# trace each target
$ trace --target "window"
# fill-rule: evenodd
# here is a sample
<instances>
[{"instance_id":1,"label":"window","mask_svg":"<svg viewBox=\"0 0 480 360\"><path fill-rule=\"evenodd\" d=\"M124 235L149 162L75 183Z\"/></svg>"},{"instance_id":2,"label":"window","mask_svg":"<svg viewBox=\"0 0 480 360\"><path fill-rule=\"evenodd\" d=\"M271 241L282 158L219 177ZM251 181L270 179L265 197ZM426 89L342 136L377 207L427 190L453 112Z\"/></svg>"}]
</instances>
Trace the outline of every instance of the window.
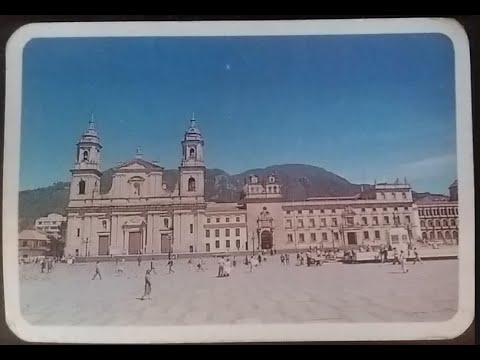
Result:
<instances>
[{"instance_id":1,"label":"window","mask_svg":"<svg viewBox=\"0 0 480 360\"><path fill-rule=\"evenodd\" d=\"M217 237L217 239L220 235L220 230L219 229L215 229L215 237Z\"/></svg>"},{"instance_id":2,"label":"window","mask_svg":"<svg viewBox=\"0 0 480 360\"><path fill-rule=\"evenodd\" d=\"M83 161L88 161L88 157L89 155L88 151L84 151L83 154Z\"/></svg>"},{"instance_id":3,"label":"window","mask_svg":"<svg viewBox=\"0 0 480 360\"><path fill-rule=\"evenodd\" d=\"M230 248L230 240L226 240L226 248Z\"/></svg>"},{"instance_id":4,"label":"window","mask_svg":"<svg viewBox=\"0 0 480 360\"><path fill-rule=\"evenodd\" d=\"M437 219L435 222L435 226L439 226L437 227L441 226L440 220Z\"/></svg>"},{"instance_id":5,"label":"window","mask_svg":"<svg viewBox=\"0 0 480 360\"><path fill-rule=\"evenodd\" d=\"M192 192L195 191L195 180L192 176L188 181L188 191Z\"/></svg>"},{"instance_id":6,"label":"window","mask_svg":"<svg viewBox=\"0 0 480 360\"><path fill-rule=\"evenodd\" d=\"M23 247L27 247L28 245L28 241L22 241L22 245Z\"/></svg>"},{"instance_id":7,"label":"window","mask_svg":"<svg viewBox=\"0 0 480 360\"><path fill-rule=\"evenodd\" d=\"M369 239L369 232L368 231L364 231L364 238L365 240Z\"/></svg>"},{"instance_id":8,"label":"window","mask_svg":"<svg viewBox=\"0 0 480 360\"><path fill-rule=\"evenodd\" d=\"M451 219L450 221L450 225L453 226L457 225L456 224L455 219Z\"/></svg>"},{"instance_id":9,"label":"window","mask_svg":"<svg viewBox=\"0 0 480 360\"><path fill-rule=\"evenodd\" d=\"M102 225L103 229L106 229L107 227L107 221L106 220L102 220Z\"/></svg>"},{"instance_id":10,"label":"window","mask_svg":"<svg viewBox=\"0 0 480 360\"><path fill-rule=\"evenodd\" d=\"M215 242L215 248L217 248L217 250L220 246L220 241L218 240L216 241Z\"/></svg>"},{"instance_id":11,"label":"window","mask_svg":"<svg viewBox=\"0 0 480 360\"><path fill-rule=\"evenodd\" d=\"M323 215L325 213L324 209L321 209L320 211Z\"/></svg>"},{"instance_id":12,"label":"window","mask_svg":"<svg viewBox=\"0 0 480 360\"><path fill-rule=\"evenodd\" d=\"M336 213L336 209L332 209L332 213Z\"/></svg>"},{"instance_id":13,"label":"window","mask_svg":"<svg viewBox=\"0 0 480 360\"><path fill-rule=\"evenodd\" d=\"M322 241L327 241L327 233L323 232L322 235Z\"/></svg>"},{"instance_id":14,"label":"window","mask_svg":"<svg viewBox=\"0 0 480 360\"><path fill-rule=\"evenodd\" d=\"M303 233L300 233L299 236L299 242L305 242L305 238Z\"/></svg>"},{"instance_id":15,"label":"window","mask_svg":"<svg viewBox=\"0 0 480 360\"><path fill-rule=\"evenodd\" d=\"M354 225L354 218L352 217L347 217L346 220L347 224L350 225Z\"/></svg>"},{"instance_id":16,"label":"window","mask_svg":"<svg viewBox=\"0 0 480 360\"><path fill-rule=\"evenodd\" d=\"M366 210L367 209L363 208L362 207L361 212L366 212Z\"/></svg>"},{"instance_id":17,"label":"window","mask_svg":"<svg viewBox=\"0 0 480 360\"><path fill-rule=\"evenodd\" d=\"M190 148L189 152L190 158L193 158L195 155L195 150L192 148Z\"/></svg>"},{"instance_id":18,"label":"window","mask_svg":"<svg viewBox=\"0 0 480 360\"><path fill-rule=\"evenodd\" d=\"M193 247L194 246L190 245L189 250L192 254L193 252Z\"/></svg>"},{"instance_id":19,"label":"window","mask_svg":"<svg viewBox=\"0 0 480 360\"><path fill-rule=\"evenodd\" d=\"M391 238L391 243L394 244L399 244L399 236L397 235L392 235Z\"/></svg>"},{"instance_id":20,"label":"window","mask_svg":"<svg viewBox=\"0 0 480 360\"><path fill-rule=\"evenodd\" d=\"M339 240L339 236L338 232L334 232L333 234L334 236L334 240L337 241Z\"/></svg>"},{"instance_id":21,"label":"window","mask_svg":"<svg viewBox=\"0 0 480 360\"><path fill-rule=\"evenodd\" d=\"M81 236L80 235L80 228L77 228L77 237Z\"/></svg>"},{"instance_id":22,"label":"window","mask_svg":"<svg viewBox=\"0 0 480 360\"><path fill-rule=\"evenodd\" d=\"M207 223L211 223L211 218L207 218Z\"/></svg>"},{"instance_id":23,"label":"window","mask_svg":"<svg viewBox=\"0 0 480 360\"><path fill-rule=\"evenodd\" d=\"M298 210L298 214L302 214L302 210Z\"/></svg>"},{"instance_id":24,"label":"window","mask_svg":"<svg viewBox=\"0 0 480 360\"><path fill-rule=\"evenodd\" d=\"M333 226L337 226L338 225L337 222L337 218L332 218L332 224Z\"/></svg>"},{"instance_id":25,"label":"window","mask_svg":"<svg viewBox=\"0 0 480 360\"><path fill-rule=\"evenodd\" d=\"M377 211L376 208L372 208L372 211L375 212Z\"/></svg>"},{"instance_id":26,"label":"window","mask_svg":"<svg viewBox=\"0 0 480 360\"><path fill-rule=\"evenodd\" d=\"M236 217L236 222L240 222L240 217Z\"/></svg>"},{"instance_id":27,"label":"window","mask_svg":"<svg viewBox=\"0 0 480 360\"><path fill-rule=\"evenodd\" d=\"M228 224L230 222L230 218L229 217L225 217L227 218L225 219Z\"/></svg>"},{"instance_id":28,"label":"window","mask_svg":"<svg viewBox=\"0 0 480 360\"><path fill-rule=\"evenodd\" d=\"M433 227L433 220L428 220L428 225L429 227Z\"/></svg>"},{"instance_id":29,"label":"window","mask_svg":"<svg viewBox=\"0 0 480 360\"><path fill-rule=\"evenodd\" d=\"M77 256L78 258L79 254L79 249L75 249L75 256Z\"/></svg>"},{"instance_id":30,"label":"window","mask_svg":"<svg viewBox=\"0 0 480 360\"><path fill-rule=\"evenodd\" d=\"M235 236L240 236L240 230L241 229L237 228L235 230Z\"/></svg>"},{"instance_id":31,"label":"window","mask_svg":"<svg viewBox=\"0 0 480 360\"><path fill-rule=\"evenodd\" d=\"M424 216L424 212L423 209L420 209L419 211L419 215L422 216Z\"/></svg>"},{"instance_id":32,"label":"window","mask_svg":"<svg viewBox=\"0 0 480 360\"><path fill-rule=\"evenodd\" d=\"M316 235L315 233L311 233L310 236L311 243L312 242L316 242Z\"/></svg>"},{"instance_id":33,"label":"window","mask_svg":"<svg viewBox=\"0 0 480 360\"><path fill-rule=\"evenodd\" d=\"M315 220L313 219L309 219L309 223L310 227L315 227Z\"/></svg>"},{"instance_id":34,"label":"window","mask_svg":"<svg viewBox=\"0 0 480 360\"><path fill-rule=\"evenodd\" d=\"M393 199L396 199L396 193L391 193Z\"/></svg>"},{"instance_id":35,"label":"window","mask_svg":"<svg viewBox=\"0 0 480 360\"><path fill-rule=\"evenodd\" d=\"M405 221L406 223L410 223L411 219L410 221L410 216L409 215L405 215Z\"/></svg>"},{"instance_id":36,"label":"window","mask_svg":"<svg viewBox=\"0 0 480 360\"><path fill-rule=\"evenodd\" d=\"M291 213L290 209L289 211L288 209L286 212L287 215L290 215Z\"/></svg>"},{"instance_id":37,"label":"window","mask_svg":"<svg viewBox=\"0 0 480 360\"><path fill-rule=\"evenodd\" d=\"M140 183L136 182L134 184L133 182L134 191L134 195L139 196L140 196Z\"/></svg>"},{"instance_id":38,"label":"window","mask_svg":"<svg viewBox=\"0 0 480 360\"><path fill-rule=\"evenodd\" d=\"M389 224L389 217L388 216L384 216L384 224Z\"/></svg>"},{"instance_id":39,"label":"window","mask_svg":"<svg viewBox=\"0 0 480 360\"><path fill-rule=\"evenodd\" d=\"M375 216L373 218L373 225L378 225L378 218L379 217Z\"/></svg>"},{"instance_id":40,"label":"window","mask_svg":"<svg viewBox=\"0 0 480 360\"><path fill-rule=\"evenodd\" d=\"M206 243L206 252L210 252L210 244L208 243Z\"/></svg>"},{"instance_id":41,"label":"window","mask_svg":"<svg viewBox=\"0 0 480 360\"><path fill-rule=\"evenodd\" d=\"M240 240L237 239L236 242L236 246L238 250L240 247Z\"/></svg>"},{"instance_id":42,"label":"window","mask_svg":"<svg viewBox=\"0 0 480 360\"><path fill-rule=\"evenodd\" d=\"M84 180L82 180L84 179L80 180L78 184L78 188L79 194L85 194L85 190L86 184Z\"/></svg>"},{"instance_id":43,"label":"window","mask_svg":"<svg viewBox=\"0 0 480 360\"><path fill-rule=\"evenodd\" d=\"M37 222L40 224L42 224L42 221Z\"/></svg>"},{"instance_id":44,"label":"window","mask_svg":"<svg viewBox=\"0 0 480 360\"><path fill-rule=\"evenodd\" d=\"M407 196L405 192L402 192L402 198L405 199L407 198Z\"/></svg>"},{"instance_id":45,"label":"window","mask_svg":"<svg viewBox=\"0 0 480 360\"><path fill-rule=\"evenodd\" d=\"M437 234L437 238L439 239L443 239L443 233L440 231L438 231Z\"/></svg>"},{"instance_id":46,"label":"window","mask_svg":"<svg viewBox=\"0 0 480 360\"><path fill-rule=\"evenodd\" d=\"M445 234L445 238L447 239L451 239L451 235L449 231L446 231Z\"/></svg>"},{"instance_id":47,"label":"window","mask_svg":"<svg viewBox=\"0 0 480 360\"><path fill-rule=\"evenodd\" d=\"M169 228L169 219L168 218L164 218L164 226L165 228Z\"/></svg>"},{"instance_id":48,"label":"window","mask_svg":"<svg viewBox=\"0 0 480 360\"><path fill-rule=\"evenodd\" d=\"M225 229L225 236L229 237L230 235L230 229Z\"/></svg>"},{"instance_id":49,"label":"window","mask_svg":"<svg viewBox=\"0 0 480 360\"><path fill-rule=\"evenodd\" d=\"M210 236L210 231L208 228L206 231L206 237L209 238Z\"/></svg>"},{"instance_id":50,"label":"window","mask_svg":"<svg viewBox=\"0 0 480 360\"><path fill-rule=\"evenodd\" d=\"M193 234L194 230L193 224L190 224L190 233Z\"/></svg>"},{"instance_id":51,"label":"window","mask_svg":"<svg viewBox=\"0 0 480 360\"><path fill-rule=\"evenodd\" d=\"M298 227L303 228L303 219L299 219L298 222Z\"/></svg>"},{"instance_id":52,"label":"window","mask_svg":"<svg viewBox=\"0 0 480 360\"><path fill-rule=\"evenodd\" d=\"M394 211L398 211L398 207L394 207Z\"/></svg>"},{"instance_id":53,"label":"window","mask_svg":"<svg viewBox=\"0 0 480 360\"><path fill-rule=\"evenodd\" d=\"M408 239L407 235L403 234L405 235L402 235L402 239L403 241L407 241Z\"/></svg>"},{"instance_id":54,"label":"window","mask_svg":"<svg viewBox=\"0 0 480 360\"><path fill-rule=\"evenodd\" d=\"M320 220L321 224L321 226L326 226L326 219L325 218L321 218Z\"/></svg>"},{"instance_id":55,"label":"window","mask_svg":"<svg viewBox=\"0 0 480 360\"><path fill-rule=\"evenodd\" d=\"M216 223L219 223L220 222L220 218L216 218Z\"/></svg>"},{"instance_id":56,"label":"window","mask_svg":"<svg viewBox=\"0 0 480 360\"><path fill-rule=\"evenodd\" d=\"M435 235L433 231L432 230L429 234L429 239L435 239Z\"/></svg>"},{"instance_id":57,"label":"window","mask_svg":"<svg viewBox=\"0 0 480 360\"><path fill-rule=\"evenodd\" d=\"M455 208L455 214L458 215L458 208Z\"/></svg>"},{"instance_id":58,"label":"window","mask_svg":"<svg viewBox=\"0 0 480 360\"><path fill-rule=\"evenodd\" d=\"M387 209L388 208L383 208L383 212L384 210L386 213Z\"/></svg>"},{"instance_id":59,"label":"window","mask_svg":"<svg viewBox=\"0 0 480 360\"><path fill-rule=\"evenodd\" d=\"M404 210L407 211L410 209L408 207L404 207Z\"/></svg>"},{"instance_id":60,"label":"window","mask_svg":"<svg viewBox=\"0 0 480 360\"><path fill-rule=\"evenodd\" d=\"M421 227L425 227L425 222L426 221L422 220L420 222Z\"/></svg>"},{"instance_id":61,"label":"window","mask_svg":"<svg viewBox=\"0 0 480 360\"><path fill-rule=\"evenodd\" d=\"M454 231L452 232L453 236L454 239L458 239L458 232L456 231Z\"/></svg>"},{"instance_id":62,"label":"window","mask_svg":"<svg viewBox=\"0 0 480 360\"><path fill-rule=\"evenodd\" d=\"M273 185L273 190L275 194L277 191L277 186L275 185L274 187Z\"/></svg>"},{"instance_id":63,"label":"window","mask_svg":"<svg viewBox=\"0 0 480 360\"><path fill-rule=\"evenodd\" d=\"M313 214L315 212L313 210L309 210L309 214Z\"/></svg>"},{"instance_id":64,"label":"window","mask_svg":"<svg viewBox=\"0 0 480 360\"><path fill-rule=\"evenodd\" d=\"M443 221L443 226L448 226L448 221L449 220L445 219Z\"/></svg>"},{"instance_id":65,"label":"window","mask_svg":"<svg viewBox=\"0 0 480 360\"><path fill-rule=\"evenodd\" d=\"M363 226L364 225L368 225L367 217L362 217Z\"/></svg>"},{"instance_id":66,"label":"window","mask_svg":"<svg viewBox=\"0 0 480 360\"><path fill-rule=\"evenodd\" d=\"M375 239L380 239L380 231L376 230L375 233Z\"/></svg>"},{"instance_id":67,"label":"window","mask_svg":"<svg viewBox=\"0 0 480 360\"><path fill-rule=\"evenodd\" d=\"M292 241L293 243L293 238L292 234L287 234L287 242L291 243Z\"/></svg>"},{"instance_id":68,"label":"window","mask_svg":"<svg viewBox=\"0 0 480 360\"><path fill-rule=\"evenodd\" d=\"M287 220L286 223L286 228L292 228L292 221L291 220Z\"/></svg>"},{"instance_id":69,"label":"window","mask_svg":"<svg viewBox=\"0 0 480 360\"><path fill-rule=\"evenodd\" d=\"M382 198L383 199L387 198L386 197L385 193L380 193L380 194Z\"/></svg>"}]
</instances>

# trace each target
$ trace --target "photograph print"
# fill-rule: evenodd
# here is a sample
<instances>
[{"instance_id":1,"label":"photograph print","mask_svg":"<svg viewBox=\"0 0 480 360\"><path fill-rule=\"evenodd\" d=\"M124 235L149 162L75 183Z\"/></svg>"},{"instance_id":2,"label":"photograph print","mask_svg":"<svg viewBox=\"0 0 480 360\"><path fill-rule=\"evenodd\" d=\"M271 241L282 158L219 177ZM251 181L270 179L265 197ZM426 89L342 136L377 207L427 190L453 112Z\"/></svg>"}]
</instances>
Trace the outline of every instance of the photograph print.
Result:
<instances>
[{"instance_id":1,"label":"photograph print","mask_svg":"<svg viewBox=\"0 0 480 360\"><path fill-rule=\"evenodd\" d=\"M75 342L184 342L338 340L403 340L457 337L473 321L473 182L468 41L462 27L452 20L392 19L366 21L285 21L162 23L128 23L139 32L130 35L120 23L32 24L16 31L7 48L7 110L5 137L4 264L7 323L15 334L26 341Z\"/></svg>"}]
</instances>

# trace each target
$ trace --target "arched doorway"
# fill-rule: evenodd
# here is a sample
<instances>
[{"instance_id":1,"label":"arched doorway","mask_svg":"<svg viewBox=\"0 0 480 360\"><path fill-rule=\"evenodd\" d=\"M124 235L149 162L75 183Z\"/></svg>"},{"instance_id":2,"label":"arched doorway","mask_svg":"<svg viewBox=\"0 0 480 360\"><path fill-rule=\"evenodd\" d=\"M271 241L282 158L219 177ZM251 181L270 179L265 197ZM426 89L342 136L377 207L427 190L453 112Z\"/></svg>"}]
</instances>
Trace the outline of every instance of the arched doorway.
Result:
<instances>
[{"instance_id":1,"label":"arched doorway","mask_svg":"<svg viewBox=\"0 0 480 360\"><path fill-rule=\"evenodd\" d=\"M267 230L264 230L261 234L261 248L264 249L271 249L273 245L273 237L271 232Z\"/></svg>"}]
</instances>

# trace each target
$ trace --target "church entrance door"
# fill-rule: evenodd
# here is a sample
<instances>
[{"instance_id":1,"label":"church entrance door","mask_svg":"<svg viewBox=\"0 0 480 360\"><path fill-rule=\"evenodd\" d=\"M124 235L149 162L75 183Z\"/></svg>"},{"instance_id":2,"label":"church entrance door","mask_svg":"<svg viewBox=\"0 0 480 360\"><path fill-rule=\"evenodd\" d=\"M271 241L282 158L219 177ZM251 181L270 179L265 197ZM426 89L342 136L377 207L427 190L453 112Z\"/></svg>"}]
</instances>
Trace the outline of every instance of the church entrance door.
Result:
<instances>
[{"instance_id":1,"label":"church entrance door","mask_svg":"<svg viewBox=\"0 0 480 360\"><path fill-rule=\"evenodd\" d=\"M109 253L109 236L107 235L100 235L99 238L98 255L102 256L104 255L108 255Z\"/></svg>"},{"instance_id":2,"label":"church entrance door","mask_svg":"<svg viewBox=\"0 0 480 360\"><path fill-rule=\"evenodd\" d=\"M170 236L167 234L161 234L161 253L167 253L171 252L171 245Z\"/></svg>"},{"instance_id":3,"label":"church entrance door","mask_svg":"<svg viewBox=\"0 0 480 360\"><path fill-rule=\"evenodd\" d=\"M129 254L139 254L141 249L141 233L139 232L130 232L129 235Z\"/></svg>"},{"instance_id":4,"label":"church entrance door","mask_svg":"<svg viewBox=\"0 0 480 360\"><path fill-rule=\"evenodd\" d=\"M356 233L352 232L348 232L347 235L348 246L349 245L357 245L357 240Z\"/></svg>"},{"instance_id":5,"label":"church entrance door","mask_svg":"<svg viewBox=\"0 0 480 360\"><path fill-rule=\"evenodd\" d=\"M261 234L261 248L264 249L271 249L273 245L273 237L271 232L267 230L264 230Z\"/></svg>"}]
</instances>

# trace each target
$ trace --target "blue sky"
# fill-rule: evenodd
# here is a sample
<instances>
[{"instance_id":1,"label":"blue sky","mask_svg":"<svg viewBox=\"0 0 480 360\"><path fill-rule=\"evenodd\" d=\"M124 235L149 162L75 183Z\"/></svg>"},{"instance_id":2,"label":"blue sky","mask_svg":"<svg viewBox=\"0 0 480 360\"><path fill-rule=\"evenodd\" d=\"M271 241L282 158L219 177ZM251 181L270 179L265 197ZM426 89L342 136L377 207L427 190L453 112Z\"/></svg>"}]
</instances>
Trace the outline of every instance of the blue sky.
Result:
<instances>
[{"instance_id":1,"label":"blue sky","mask_svg":"<svg viewBox=\"0 0 480 360\"><path fill-rule=\"evenodd\" d=\"M103 143L102 168L106 169L134 157L137 145L141 145L146 160L157 160L166 168L178 167L181 154L180 141L194 111L206 143L205 155L208 167L219 168L233 174L254 168L287 163L302 163L320 166L356 183L408 178L415 190L447 193L448 186L456 177L454 62L453 48L449 38L439 34L388 35L191 38L119 38L35 39L28 43L24 51L21 163L20 189L31 189L49 185L56 181L68 181L74 160L76 143L87 126L92 111Z\"/></svg>"}]
</instances>

